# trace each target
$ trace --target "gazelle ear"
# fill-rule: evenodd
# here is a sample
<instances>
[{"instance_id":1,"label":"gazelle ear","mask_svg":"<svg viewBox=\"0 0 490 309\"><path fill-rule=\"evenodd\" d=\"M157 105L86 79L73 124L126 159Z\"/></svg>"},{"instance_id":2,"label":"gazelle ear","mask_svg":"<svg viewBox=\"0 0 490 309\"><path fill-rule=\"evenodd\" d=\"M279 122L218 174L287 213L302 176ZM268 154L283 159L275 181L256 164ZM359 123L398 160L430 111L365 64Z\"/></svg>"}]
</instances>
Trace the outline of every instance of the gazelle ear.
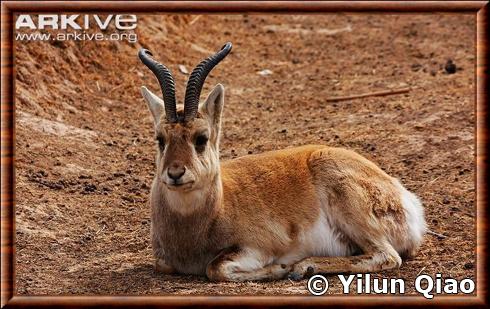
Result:
<instances>
[{"instance_id":1,"label":"gazelle ear","mask_svg":"<svg viewBox=\"0 0 490 309\"><path fill-rule=\"evenodd\" d=\"M149 90L144 86L141 87L141 92L153 116L155 125L158 123L162 115L164 115L164 101Z\"/></svg>"},{"instance_id":2,"label":"gazelle ear","mask_svg":"<svg viewBox=\"0 0 490 309\"><path fill-rule=\"evenodd\" d=\"M213 126L217 125L219 126L221 119L222 110L224 105L224 88L222 84L217 84L199 108L201 114L206 115L211 122L212 122Z\"/></svg>"}]
</instances>

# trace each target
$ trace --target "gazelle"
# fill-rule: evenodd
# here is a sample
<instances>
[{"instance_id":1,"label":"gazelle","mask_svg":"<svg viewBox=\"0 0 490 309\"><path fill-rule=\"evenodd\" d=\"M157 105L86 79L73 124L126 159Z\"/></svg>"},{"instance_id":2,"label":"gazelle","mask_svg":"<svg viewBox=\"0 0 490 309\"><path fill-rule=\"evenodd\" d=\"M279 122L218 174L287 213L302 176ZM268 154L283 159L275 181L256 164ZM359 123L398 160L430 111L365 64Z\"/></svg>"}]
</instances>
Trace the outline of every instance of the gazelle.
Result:
<instances>
[{"instance_id":1,"label":"gazelle","mask_svg":"<svg viewBox=\"0 0 490 309\"><path fill-rule=\"evenodd\" d=\"M319 273L333 273L372 272L399 267L403 257L413 256L420 245L426 230L423 207L417 197L406 189L397 179L389 176L376 165L353 151L319 145L311 145L246 156L221 163L219 159L219 146L222 112L224 104L224 87L218 83L204 102L199 101L203 84L209 72L231 52L232 44L227 43L214 55L201 62L191 73L186 89L184 107L177 109L174 81L169 69L152 58L152 54L146 49L139 50L139 58L157 76L163 95L163 100L143 86L141 90L154 120L157 144L156 171L151 190L152 243L157 270L166 273L178 273L204 275L214 281L274 280L287 277L299 279Z\"/></svg>"}]
</instances>

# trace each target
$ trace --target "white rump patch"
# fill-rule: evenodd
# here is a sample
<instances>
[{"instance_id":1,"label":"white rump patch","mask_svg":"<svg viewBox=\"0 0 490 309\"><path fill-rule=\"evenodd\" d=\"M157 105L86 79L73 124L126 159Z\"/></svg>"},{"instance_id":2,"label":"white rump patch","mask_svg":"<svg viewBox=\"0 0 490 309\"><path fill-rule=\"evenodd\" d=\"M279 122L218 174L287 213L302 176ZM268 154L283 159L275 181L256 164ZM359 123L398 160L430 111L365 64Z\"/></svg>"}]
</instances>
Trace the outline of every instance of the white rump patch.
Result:
<instances>
[{"instance_id":1,"label":"white rump patch","mask_svg":"<svg viewBox=\"0 0 490 309\"><path fill-rule=\"evenodd\" d=\"M398 179L394 179L394 183L400 192L401 196L402 205L405 211L406 215L406 220L410 237L407 238L408 243L405 244L405 248L397 248L399 252L405 249L415 248L419 246L427 229L426 222L424 218L424 210L422 204L418 198L415 194L409 191L402 185Z\"/></svg>"}]
</instances>

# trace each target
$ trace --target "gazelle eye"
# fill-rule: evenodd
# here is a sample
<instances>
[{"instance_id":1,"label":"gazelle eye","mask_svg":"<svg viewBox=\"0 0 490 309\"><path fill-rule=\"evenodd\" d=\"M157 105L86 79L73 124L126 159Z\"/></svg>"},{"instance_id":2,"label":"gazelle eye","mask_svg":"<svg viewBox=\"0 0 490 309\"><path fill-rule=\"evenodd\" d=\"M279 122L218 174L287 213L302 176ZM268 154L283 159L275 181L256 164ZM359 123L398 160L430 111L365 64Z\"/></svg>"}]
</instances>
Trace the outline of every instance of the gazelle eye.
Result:
<instances>
[{"instance_id":1,"label":"gazelle eye","mask_svg":"<svg viewBox=\"0 0 490 309\"><path fill-rule=\"evenodd\" d=\"M200 152L204 151L204 149L208 141L208 137L205 135L198 135L195 140L195 147L198 152Z\"/></svg>"},{"instance_id":2,"label":"gazelle eye","mask_svg":"<svg viewBox=\"0 0 490 309\"><path fill-rule=\"evenodd\" d=\"M157 140L160 150L162 150L163 151L165 147L165 138L162 136L157 136L156 140Z\"/></svg>"}]
</instances>

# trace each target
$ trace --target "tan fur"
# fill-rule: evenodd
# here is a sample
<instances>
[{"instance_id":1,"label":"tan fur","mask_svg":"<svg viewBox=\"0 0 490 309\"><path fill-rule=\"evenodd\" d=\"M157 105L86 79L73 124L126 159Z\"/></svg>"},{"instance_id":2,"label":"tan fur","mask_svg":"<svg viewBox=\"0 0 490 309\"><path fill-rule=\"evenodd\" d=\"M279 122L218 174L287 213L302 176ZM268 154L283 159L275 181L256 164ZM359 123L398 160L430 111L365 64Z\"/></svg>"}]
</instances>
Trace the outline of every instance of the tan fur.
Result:
<instances>
[{"instance_id":1,"label":"tan fur","mask_svg":"<svg viewBox=\"0 0 490 309\"><path fill-rule=\"evenodd\" d=\"M352 151L318 145L312 145L246 156L219 164L219 137L222 107L224 102L224 89L219 84L201 106L198 118L188 123L166 124L163 116L157 117L156 134L165 138L167 145L157 156L157 171L152 187L151 197L152 217L152 242L158 270L167 273L174 272L205 275L211 280L220 281L270 280L283 278L287 275L297 279L317 273L365 272L399 267L401 263L400 254L413 254L420 243L408 226L407 211L403 208L400 189L395 185L395 179L389 176L373 163ZM331 233L332 241L343 248L348 252L347 256L309 256L308 252L326 251L329 247L328 236L323 244L327 249L308 249L304 242L310 241L315 245L312 227L322 228L325 221L325 229ZM166 169L177 161L187 171L182 177L183 186L175 187L169 184ZM205 149L201 153L194 144L196 136L204 132L210 137ZM287 260L288 264L280 264L280 260Z\"/></svg>"}]
</instances>

